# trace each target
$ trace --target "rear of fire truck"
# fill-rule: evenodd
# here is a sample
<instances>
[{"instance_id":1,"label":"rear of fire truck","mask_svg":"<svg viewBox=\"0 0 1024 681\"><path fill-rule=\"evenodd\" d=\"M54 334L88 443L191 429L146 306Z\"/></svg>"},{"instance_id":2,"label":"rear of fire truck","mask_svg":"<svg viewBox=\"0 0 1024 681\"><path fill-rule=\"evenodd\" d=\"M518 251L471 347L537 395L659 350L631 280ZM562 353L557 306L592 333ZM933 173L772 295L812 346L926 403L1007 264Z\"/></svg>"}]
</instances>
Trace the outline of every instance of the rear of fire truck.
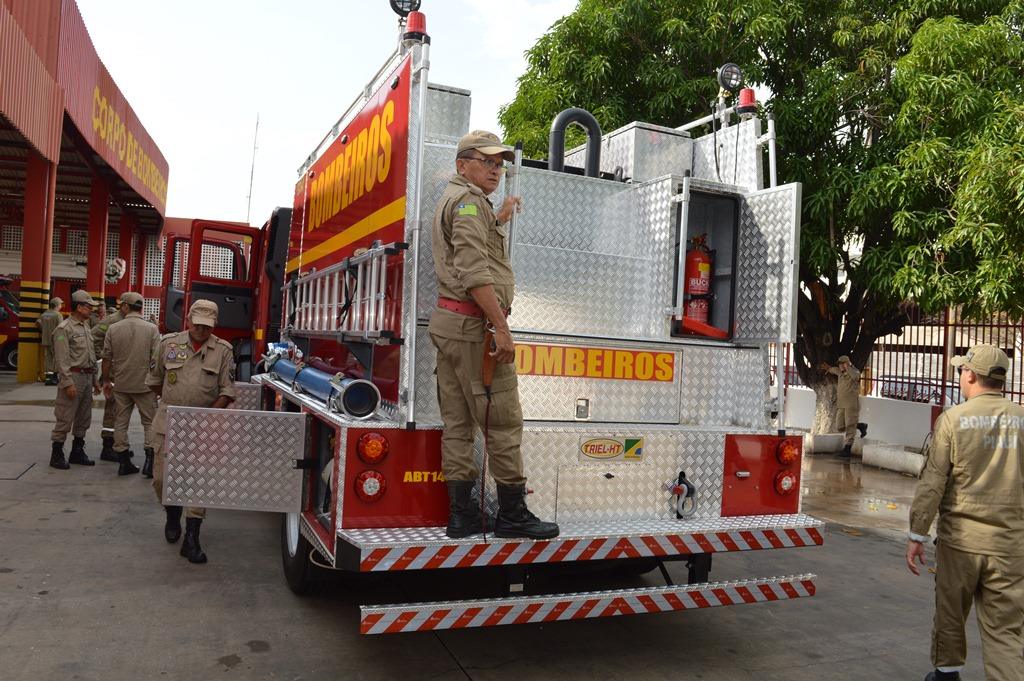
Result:
<instances>
[{"instance_id":1,"label":"rear of fire truck","mask_svg":"<svg viewBox=\"0 0 1024 681\"><path fill-rule=\"evenodd\" d=\"M560 524L558 538L538 541L478 535L456 541L445 536L448 501L440 460L441 423L434 379L434 351L425 330L437 297L430 244L433 209L455 166L456 141L469 130L470 92L428 81L430 43L423 14L414 11L400 21L400 44L299 170L293 210L278 210L266 231L266 266L258 297L270 335L261 369L241 391L241 410L169 408L166 499L171 503L280 512L284 570L291 589L304 593L322 567L357 573L494 568L506 571L510 590L502 597L362 606L361 631L370 634L590 618L775 601L814 595L814 575L765 576L729 582L709 582L712 554L821 545L821 522L800 513L801 440L772 428L772 413L781 407L769 394L768 344L793 340L801 187L775 184L773 127L763 131L750 90L695 124L672 128L636 122L604 135L588 112L570 108L555 119L547 161L517 160L496 192L522 195L524 210L510 223L510 252L518 286L511 316L524 421L522 452L533 511ZM576 593L533 593L516 587L550 565L614 565L638 571L675 560L688 563L688 583L657 586ZM575 122L588 129L587 145L567 152L563 147L565 128ZM738 87L739 73L730 65L719 74L725 87ZM268 316L274 303L267 290L280 291L281 322ZM495 507L493 483L488 479L483 503ZM712 133L694 138L689 130L711 127ZM280 233L291 222L286 254Z\"/></svg>"}]
</instances>

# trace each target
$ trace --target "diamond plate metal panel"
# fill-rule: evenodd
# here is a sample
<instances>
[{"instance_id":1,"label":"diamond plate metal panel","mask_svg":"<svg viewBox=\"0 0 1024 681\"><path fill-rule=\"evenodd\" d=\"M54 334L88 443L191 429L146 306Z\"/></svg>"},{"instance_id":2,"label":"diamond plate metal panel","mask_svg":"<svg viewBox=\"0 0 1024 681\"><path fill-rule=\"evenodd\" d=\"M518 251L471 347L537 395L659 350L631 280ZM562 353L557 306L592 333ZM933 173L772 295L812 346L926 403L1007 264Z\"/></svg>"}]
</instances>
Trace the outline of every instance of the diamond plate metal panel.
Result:
<instances>
[{"instance_id":1,"label":"diamond plate metal panel","mask_svg":"<svg viewBox=\"0 0 1024 681\"><path fill-rule=\"evenodd\" d=\"M737 426L748 428L764 429L768 427L764 406L768 387L766 356L762 348L694 348L685 349L681 371L680 424L692 426Z\"/></svg>"},{"instance_id":2,"label":"diamond plate metal panel","mask_svg":"<svg viewBox=\"0 0 1024 681\"><path fill-rule=\"evenodd\" d=\"M737 262L734 339L743 342L795 341L799 251L801 185L789 184L743 196L740 209L740 229Z\"/></svg>"},{"instance_id":3,"label":"diamond plate metal panel","mask_svg":"<svg viewBox=\"0 0 1024 681\"><path fill-rule=\"evenodd\" d=\"M761 134L761 119L754 118L718 131L716 134L705 135L693 141L693 177L739 186L749 191L760 190L763 186L762 153L757 141ZM715 149L716 140L718 145L718 159L716 168Z\"/></svg>"},{"instance_id":4,"label":"diamond plate metal panel","mask_svg":"<svg viewBox=\"0 0 1024 681\"><path fill-rule=\"evenodd\" d=\"M240 382L235 382L234 387L236 394L236 400L230 404L230 409L257 411L260 409L260 404L261 386L252 383Z\"/></svg>"},{"instance_id":5,"label":"diamond plate metal panel","mask_svg":"<svg viewBox=\"0 0 1024 681\"><path fill-rule=\"evenodd\" d=\"M557 516L560 522L595 521L608 519L621 520L639 520L663 516L666 505L672 501L667 495L657 498L650 493L650 485L656 474L648 464L616 463L602 464L584 464L560 467L558 474L557 502ZM630 498L638 500L628 508L621 508L619 498Z\"/></svg>"},{"instance_id":6,"label":"diamond plate metal panel","mask_svg":"<svg viewBox=\"0 0 1024 681\"><path fill-rule=\"evenodd\" d=\"M168 410L166 443L167 455L164 482L164 503L215 508L280 512L299 512L302 498L302 471L293 467L293 460L304 458L306 446L306 416L298 413L204 409L170 406Z\"/></svg>"},{"instance_id":7,"label":"diamond plate metal panel","mask_svg":"<svg viewBox=\"0 0 1024 681\"><path fill-rule=\"evenodd\" d=\"M456 144L459 138L469 131L471 100L469 91L433 83L428 83L427 106L429 113L427 120L426 142L434 143Z\"/></svg>"},{"instance_id":8,"label":"diamond plate metal panel","mask_svg":"<svg viewBox=\"0 0 1024 681\"><path fill-rule=\"evenodd\" d=\"M665 127L639 122L634 122L602 136L600 171L613 174L621 170L622 176L639 183L669 174L680 174L691 167L692 143L688 133ZM582 145L566 153L565 163L570 166L585 167L586 147Z\"/></svg>"}]
</instances>

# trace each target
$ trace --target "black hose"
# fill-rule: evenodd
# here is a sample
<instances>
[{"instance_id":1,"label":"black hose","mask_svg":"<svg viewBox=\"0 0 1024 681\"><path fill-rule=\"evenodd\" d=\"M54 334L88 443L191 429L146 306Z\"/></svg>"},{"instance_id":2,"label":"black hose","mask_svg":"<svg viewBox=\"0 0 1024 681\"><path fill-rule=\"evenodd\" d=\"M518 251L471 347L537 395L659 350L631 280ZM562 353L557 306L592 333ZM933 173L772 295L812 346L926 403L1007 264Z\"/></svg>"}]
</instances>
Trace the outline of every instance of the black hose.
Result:
<instances>
[{"instance_id":1,"label":"black hose","mask_svg":"<svg viewBox=\"0 0 1024 681\"><path fill-rule=\"evenodd\" d=\"M591 177L599 177L602 132L599 124L594 116L586 110L579 108L570 108L564 110L557 115L553 121L549 136L549 169L558 172L564 172L565 143L565 134L569 125L576 123L582 126L586 130L588 139L586 147L585 175Z\"/></svg>"}]
</instances>

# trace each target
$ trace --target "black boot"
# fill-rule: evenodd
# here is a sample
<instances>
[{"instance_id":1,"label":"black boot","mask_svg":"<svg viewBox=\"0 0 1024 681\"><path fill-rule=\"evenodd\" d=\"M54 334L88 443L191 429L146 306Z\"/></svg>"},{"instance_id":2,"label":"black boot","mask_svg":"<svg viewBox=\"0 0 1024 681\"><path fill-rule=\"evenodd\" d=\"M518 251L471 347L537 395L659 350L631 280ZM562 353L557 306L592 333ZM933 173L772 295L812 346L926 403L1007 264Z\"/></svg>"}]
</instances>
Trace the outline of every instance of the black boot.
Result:
<instances>
[{"instance_id":1,"label":"black boot","mask_svg":"<svg viewBox=\"0 0 1024 681\"><path fill-rule=\"evenodd\" d=\"M165 506L166 515L165 530L165 538L168 543L173 543L177 542L181 535L181 529L180 520L182 513L182 506Z\"/></svg>"},{"instance_id":2,"label":"black boot","mask_svg":"<svg viewBox=\"0 0 1024 681\"><path fill-rule=\"evenodd\" d=\"M95 462L86 455L84 449L84 438L73 437L72 447L68 459L68 463L86 466L94 466Z\"/></svg>"},{"instance_id":3,"label":"black boot","mask_svg":"<svg viewBox=\"0 0 1024 681\"><path fill-rule=\"evenodd\" d=\"M113 449L114 440L113 435L101 435L102 443L102 448L100 458L102 461L115 462L119 462L119 458Z\"/></svg>"},{"instance_id":4,"label":"black boot","mask_svg":"<svg viewBox=\"0 0 1024 681\"><path fill-rule=\"evenodd\" d=\"M477 485L477 481L447 481L450 506L448 524L446 530L446 535L451 538L463 538L486 531L490 531L493 526L493 521L488 515L482 514L478 501L473 499L471 495L473 488Z\"/></svg>"},{"instance_id":5,"label":"black boot","mask_svg":"<svg viewBox=\"0 0 1024 681\"><path fill-rule=\"evenodd\" d=\"M200 564L207 562L207 558L200 545L199 538L200 530L202 519L198 518L186 518L186 527L184 540L180 551L180 555L187 558L191 563Z\"/></svg>"},{"instance_id":6,"label":"black boot","mask_svg":"<svg viewBox=\"0 0 1024 681\"><path fill-rule=\"evenodd\" d=\"M65 460L63 449L63 443L54 441L52 444L51 456L49 465L54 468L65 470L69 469L70 465Z\"/></svg>"},{"instance_id":7,"label":"black boot","mask_svg":"<svg viewBox=\"0 0 1024 681\"><path fill-rule=\"evenodd\" d=\"M45 374L45 378L44 385L49 386L54 386L60 384L56 374L57 373L49 372Z\"/></svg>"},{"instance_id":8,"label":"black boot","mask_svg":"<svg viewBox=\"0 0 1024 681\"><path fill-rule=\"evenodd\" d=\"M525 485L507 485L498 483L497 488L499 507L499 511L495 524L494 535L501 538L510 538L519 537L537 539L547 539L557 537L560 529L556 523L542 521L528 510L525 499L526 493Z\"/></svg>"},{"instance_id":9,"label":"black boot","mask_svg":"<svg viewBox=\"0 0 1024 681\"><path fill-rule=\"evenodd\" d=\"M142 476L149 479L153 479L154 450L151 447L147 447L144 449L145 457L144 465L141 470Z\"/></svg>"},{"instance_id":10,"label":"black boot","mask_svg":"<svg viewBox=\"0 0 1024 681\"><path fill-rule=\"evenodd\" d=\"M132 464L130 459L133 454L128 450L117 453L119 465L117 474L120 476L135 474L139 472L139 468Z\"/></svg>"},{"instance_id":11,"label":"black boot","mask_svg":"<svg viewBox=\"0 0 1024 681\"><path fill-rule=\"evenodd\" d=\"M839 456L842 458L847 459L851 458L852 454L852 445L846 444L843 449Z\"/></svg>"},{"instance_id":12,"label":"black boot","mask_svg":"<svg viewBox=\"0 0 1024 681\"><path fill-rule=\"evenodd\" d=\"M936 669L925 676L925 681L960 681L961 678L959 672L944 672Z\"/></svg>"},{"instance_id":13,"label":"black boot","mask_svg":"<svg viewBox=\"0 0 1024 681\"><path fill-rule=\"evenodd\" d=\"M857 424L857 429L859 430L861 438L865 438L867 433L868 427L866 423L861 422Z\"/></svg>"}]
</instances>

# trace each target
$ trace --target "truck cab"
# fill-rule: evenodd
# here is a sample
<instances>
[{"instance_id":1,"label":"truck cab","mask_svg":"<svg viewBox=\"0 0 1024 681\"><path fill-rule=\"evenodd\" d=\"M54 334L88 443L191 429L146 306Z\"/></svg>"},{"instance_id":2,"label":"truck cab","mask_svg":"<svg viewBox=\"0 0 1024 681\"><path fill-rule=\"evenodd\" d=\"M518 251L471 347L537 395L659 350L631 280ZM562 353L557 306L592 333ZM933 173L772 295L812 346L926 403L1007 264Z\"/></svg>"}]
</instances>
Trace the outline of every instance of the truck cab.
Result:
<instances>
[{"instance_id":1,"label":"truck cab","mask_svg":"<svg viewBox=\"0 0 1024 681\"><path fill-rule=\"evenodd\" d=\"M16 368L17 364L20 315L19 310L19 303L16 295L9 289L13 279L5 276L0 276L0 362L10 368Z\"/></svg>"}]
</instances>

